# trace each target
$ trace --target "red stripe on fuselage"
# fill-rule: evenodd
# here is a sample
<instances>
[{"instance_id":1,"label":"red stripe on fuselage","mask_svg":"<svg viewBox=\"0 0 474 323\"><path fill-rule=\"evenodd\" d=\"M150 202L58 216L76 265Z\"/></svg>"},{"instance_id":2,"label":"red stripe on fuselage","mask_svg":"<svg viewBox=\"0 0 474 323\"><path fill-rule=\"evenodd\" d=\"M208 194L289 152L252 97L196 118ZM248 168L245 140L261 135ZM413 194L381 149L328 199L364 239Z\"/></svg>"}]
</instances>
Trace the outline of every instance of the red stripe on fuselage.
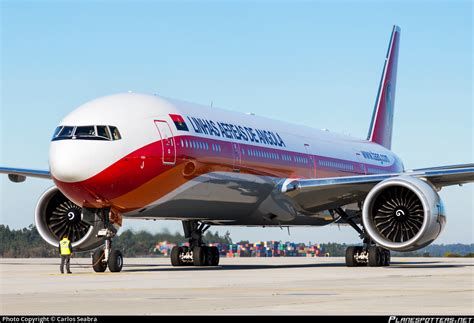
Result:
<instances>
[{"instance_id":1,"label":"red stripe on fuselage","mask_svg":"<svg viewBox=\"0 0 474 323\"><path fill-rule=\"evenodd\" d=\"M139 188L149 182L155 180L163 174L167 181L173 180L164 174L178 166L183 167L185 162L194 161L202 165L203 172L226 171L232 172L238 169L240 173L281 178L319 178L343 176L347 176L365 173L364 167L369 167L373 170L387 173L401 171L396 163L388 167L366 165L356 162L302 153L291 152L281 149L239 144L240 165L232 142L191 136L174 136L177 157L175 165L163 164L162 155L162 144L160 140L147 145L131 153L92 177L81 182L69 183L54 180L59 189L75 203L91 207L102 207L112 205L113 201ZM153 189L146 200L152 202L162 197L164 192L154 194ZM121 211L129 211L146 205L120 205ZM167 185L171 190L177 188L172 185ZM172 175L186 177L181 173ZM182 177L176 184L181 185ZM193 179L188 176L186 180ZM203 174L199 172L195 176Z\"/></svg>"}]
</instances>

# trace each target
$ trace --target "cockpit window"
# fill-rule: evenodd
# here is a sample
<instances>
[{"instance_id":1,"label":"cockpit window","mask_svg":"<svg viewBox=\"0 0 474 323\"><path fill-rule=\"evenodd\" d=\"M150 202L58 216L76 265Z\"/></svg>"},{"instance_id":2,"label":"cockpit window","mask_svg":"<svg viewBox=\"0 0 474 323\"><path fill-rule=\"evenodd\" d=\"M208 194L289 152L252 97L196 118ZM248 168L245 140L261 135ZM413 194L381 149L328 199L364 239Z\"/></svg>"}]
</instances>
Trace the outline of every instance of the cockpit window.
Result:
<instances>
[{"instance_id":1,"label":"cockpit window","mask_svg":"<svg viewBox=\"0 0 474 323\"><path fill-rule=\"evenodd\" d=\"M63 138L68 138L72 137L72 134L74 130L74 127L70 126L64 126L60 132L59 131L58 137Z\"/></svg>"},{"instance_id":2,"label":"cockpit window","mask_svg":"<svg viewBox=\"0 0 474 323\"><path fill-rule=\"evenodd\" d=\"M93 126L77 126L74 135L76 138L76 139L83 136L87 136L91 137L96 136L95 127Z\"/></svg>"},{"instance_id":3,"label":"cockpit window","mask_svg":"<svg viewBox=\"0 0 474 323\"><path fill-rule=\"evenodd\" d=\"M53 138L57 137L62 129L64 127L60 126L56 128L53 134Z\"/></svg>"},{"instance_id":4,"label":"cockpit window","mask_svg":"<svg viewBox=\"0 0 474 323\"><path fill-rule=\"evenodd\" d=\"M92 125L88 126L61 126L57 127L53 135L52 141L69 139L76 140L78 139L83 140L105 140L109 141L122 139L120 133L115 126L99 125L97 126Z\"/></svg>"},{"instance_id":5,"label":"cockpit window","mask_svg":"<svg viewBox=\"0 0 474 323\"><path fill-rule=\"evenodd\" d=\"M106 138L106 139L110 140L111 138L109 130L107 126L100 125L102 126L97 126L97 135L100 137Z\"/></svg>"},{"instance_id":6,"label":"cockpit window","mask_svg":"<svg viewBox=\"0 0 474 323\"><path fill-rule=\"evenodd\" d=\"M111 130L113 140L120 140L121 138L120 132L119 132L117 128L113 126L109 126L110 128L110 132Z\"/></svg>"}]
</instances>

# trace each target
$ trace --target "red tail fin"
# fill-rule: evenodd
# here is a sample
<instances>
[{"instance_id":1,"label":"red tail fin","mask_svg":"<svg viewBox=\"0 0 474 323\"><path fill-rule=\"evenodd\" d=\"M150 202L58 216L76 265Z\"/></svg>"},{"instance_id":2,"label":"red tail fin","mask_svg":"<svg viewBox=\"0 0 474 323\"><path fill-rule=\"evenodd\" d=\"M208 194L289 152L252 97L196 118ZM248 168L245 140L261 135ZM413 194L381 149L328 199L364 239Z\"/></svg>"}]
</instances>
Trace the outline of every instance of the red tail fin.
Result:
<instances>
[{"instance_id":1,"label":"red tail fin","mask_svg":"<svg viewBox=\"0 0 474 323\"><path fill-rule=\"evenodd\" d=\"M391 148L392 133L396 83L397 66L400 36L400 28L394 25L386 57L382 76L379 87L376 101L370 126L367 140L377 143L389 149Z\"/></svg>"}]
</instances>

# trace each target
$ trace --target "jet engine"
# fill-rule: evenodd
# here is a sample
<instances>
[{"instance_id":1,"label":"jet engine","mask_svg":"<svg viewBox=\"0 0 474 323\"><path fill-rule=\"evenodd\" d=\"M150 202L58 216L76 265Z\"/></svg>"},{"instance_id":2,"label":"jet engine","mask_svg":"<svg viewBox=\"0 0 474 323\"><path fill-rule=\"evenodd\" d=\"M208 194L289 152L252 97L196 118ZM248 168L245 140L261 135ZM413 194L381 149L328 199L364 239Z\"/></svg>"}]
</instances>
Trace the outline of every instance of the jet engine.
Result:
<instances>
[{"instance_id":1,"label":"jet engine","mask_svg":"<svg viewBox=\"0 0 474 323\"><path fill-rule=\"evenodd\" d=\"M62 194L57 187L53 186L42 195L37 204L35 214L35 220L36 226L42 238L52 246L58 246L60 240L63 235L67 234L72 244L74 251L85 251L94 249L103 244L105 240L97 237L97 233L103 226L102 222L93 221L87 222L83 220L82 212L82 208L75 204Z\"/></svg>"},{"instance_id":2,"label":"jet engine","mask_svg":"<svg viewBox=\"0 0 474 323\"><path fill-rule=\"evenodd\" d=\"M390 250L399 251L411 251L420 249L430 244L438 237L445 225L446 221L444 206L436 190L428 183L420 179L408 176L400 176L382 181L373 188L366 197L363 208L362 217L363 224L369 236L378 244Z\"/></svg>"}]
</instances>

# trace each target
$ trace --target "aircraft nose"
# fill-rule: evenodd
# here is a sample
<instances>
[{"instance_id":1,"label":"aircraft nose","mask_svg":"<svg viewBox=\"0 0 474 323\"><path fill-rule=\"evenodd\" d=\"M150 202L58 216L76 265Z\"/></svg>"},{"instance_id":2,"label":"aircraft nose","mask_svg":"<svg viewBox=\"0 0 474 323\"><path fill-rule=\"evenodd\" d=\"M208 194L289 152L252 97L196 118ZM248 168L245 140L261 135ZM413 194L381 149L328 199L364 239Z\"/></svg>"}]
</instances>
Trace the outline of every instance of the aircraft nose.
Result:
<instances>
[{"instance_id":1,"label":"aircraft nose","mask_svg":"<svg viewBox=\"0 0 474 323\"><path fill-rule=\"evenodd\" d=\"M91 173L91 165L97 160L94 160L94 152L88 148L85 141L81 141L71 142L71 140L52 142L50 149L49 161L51 173L54 178L62 182L79 182L85 180L94 174Z\"/></svg>"}]
</instances>

